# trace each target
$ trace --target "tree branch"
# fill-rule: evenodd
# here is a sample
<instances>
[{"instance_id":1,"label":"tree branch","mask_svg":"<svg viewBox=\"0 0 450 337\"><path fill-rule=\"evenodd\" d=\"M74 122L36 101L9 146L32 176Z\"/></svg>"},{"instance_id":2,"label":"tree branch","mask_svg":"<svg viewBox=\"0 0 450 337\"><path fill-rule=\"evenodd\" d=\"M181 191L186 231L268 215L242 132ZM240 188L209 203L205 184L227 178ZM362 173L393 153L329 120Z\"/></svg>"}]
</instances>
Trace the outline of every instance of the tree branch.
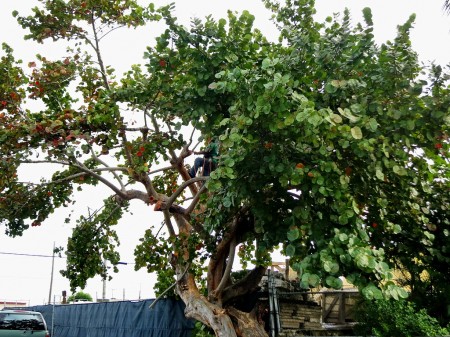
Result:
<instances>
[{"instance_id":1,"label":"tree branch","mask_svg":"<svg viewBox=\"0 0 450 337\"><path fill-rule=\"evenodd\" d=\"M205 181L209 178L207 177L201 176L203 177L196 177L192 178L189 180L182 183L166 202L165 204L165 208L169 208L174 202L178 196L182 193L185 188L190 185L199 181ZM200 193L199 191L196 196Z\"/></svg>"},{"instance_id":2,"label":"tree branch","mask_svg":"<svg viewBox=\"0 0 450 337\"><path fill-rule=\"evenodd\" d=\"M97 156L91 146L91 152L92 156L94 159L95 160L106 167L107 168L109 168L109 166ZM121 187L122 190L125 190L125 186L120 178L114 170L111 172L119 183Z\"/></svg>"},{"instance_id":3,"label":"tree branch","mask_svg":"<svg viewBox=\"0 0 450 337\"><path fill-rule=\"evenodd\" d=\"M128 199L127 194L113 184L109 181L88 168L81 163L77 161L75 162L79 163L74 165L76 167L80 170L93 177L97 179L111 189L119 196L124 199Z\"/></svg>"},{"instance_id":4,"label":"tree branch","mask_svg":"<svg viewBox=\"0 0 450 337\"><path fill-rule=\"evenodd\" d=\"M166 226L167 226L169 234L171 237L175 237L176 235L176 234L173 227L170 217L170 213L166 210L163 211Z\"/></svg>"},{"instance_id":5,"label":"tree branch","mask_svg":"<svg viewBox=\"0 0 450 337\"><path fill-rule=\"evenodd\" d=\"M223 290L228 283L230 279L230 275L231 273L235 255L236 245L236 239L234 236L230 243L229 250L228 259L226 267L222 278L219 284L215 290L214 292L216 297L221 297L221 294Z\"/></svg>"},{"instance_id":6,"label":"tree branch","mask_svg":"<svg viewBox=\"0 0 450 337\"><path fill-rule=\"evenodd\" d=\"M222 303L225 304L248 293L257 289L262 278L265 274L267 268L263 266L256 266L253 270L248 273L245 277L234 284L224 289L221 295Z\"/></svg>"},{"instance_id":7,"label":"tree branch","mask_svg":"<svg viewBox=\"0 0 450 337\"><path fill-rule=\"evenodd\" d=\"M203 185L196 195L194 197L191 203L186 210L186 213L190 214L193 211L197 204L200 198L201 194L202 194L206 191L206 187L204 183Z\"/></svg>"}]
</instances>

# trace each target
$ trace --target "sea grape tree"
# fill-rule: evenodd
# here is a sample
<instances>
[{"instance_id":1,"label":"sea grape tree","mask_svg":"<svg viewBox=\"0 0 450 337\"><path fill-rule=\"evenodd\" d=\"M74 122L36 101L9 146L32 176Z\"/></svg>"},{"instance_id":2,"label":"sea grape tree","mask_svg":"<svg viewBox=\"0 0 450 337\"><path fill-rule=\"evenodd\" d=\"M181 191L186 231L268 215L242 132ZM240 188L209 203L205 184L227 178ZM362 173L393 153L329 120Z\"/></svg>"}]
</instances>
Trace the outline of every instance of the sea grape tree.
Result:
<instances>
[{"instance_id":1,"label":"sea grape tree","mask_svg":"<svg viewBox=\"0 0 450 337\"><path fill-rule=\"evenodd\" d=\"M40 42L51 40L68 42L67 56L53 61L41 55L25 67L16 59L10 46L3 45L0 90L0 146L2 151L0 181L0 215L8 235L17 236L30 226L44 225L55 209L73 206L83 186L106 187L112 192L98 212L77 220L67 246L67 267L63 274L69 278L73 288L85 286L88 279L99 274L107 278L106 261L114 266L121 260L115 248L119 239L114 229L134 199L143 201L151 211L163 213L165 230L148 229L135 251L137 268L173 273L177 293L186 304L186 315L209 325L218 336L266 336L255 312L244 309L238 300L256 291L276 247L281 247L299 276L303 289L320 286L341 288L343 275L368 298L403 298L409 294L393 280L392 267L401 266L415 276L428 269L431 277L442 280L449 267L449 162L448 155L449 101L448 70L440 65L420 66L409 38L415 15L398 28L397 38L379 46L374 41L371 11L364 9L364 23L353 24L348 10L321 23L315 20L314 0L286 1L285 6L269 0L263 2L274 14L273 22L279 29L279 41L267 38L253 26L253 14L229 12L227 19L193 19L189 28L180 25L172 13L173 5L157 8L129 0L102 1L98 0L42 1L27 18L16 14L19 23L29 32L26 38ZM122 76L105 62L100 43L121 26L135 27L156 20L167 29L154 41L149 40L143 64L134 66ZM208 176L189 177L185 162L198 145L199 140L214 137L220 140L219 166ZM53 167L52 177L30 182L23 179L17 170L43 163ZM237 281L230 278L233 264L238 258L249 269L245 277ZM25 104L36 101L44 107L32 110ZM138 121L131 121L130 114L141 116ZM206 272L206 285L200 280Z\"/></svg>"}]
</instances>

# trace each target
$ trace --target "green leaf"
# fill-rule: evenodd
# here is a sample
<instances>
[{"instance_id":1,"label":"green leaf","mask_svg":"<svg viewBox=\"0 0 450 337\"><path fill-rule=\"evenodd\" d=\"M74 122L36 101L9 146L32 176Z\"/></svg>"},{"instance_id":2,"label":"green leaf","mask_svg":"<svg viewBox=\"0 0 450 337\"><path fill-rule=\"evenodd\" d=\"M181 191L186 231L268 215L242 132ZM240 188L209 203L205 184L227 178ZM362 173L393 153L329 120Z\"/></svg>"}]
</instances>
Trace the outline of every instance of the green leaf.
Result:
<instances>
[{"instance_id":1,"label":"green leaf","mask_svg":"<svg viewBox=\"0 0 450 337\"><path fill-rule=\"evenodd\" d=\"M315 274L306 273L302 275L302 282L308 285L313 288L318 286L320 282L320 277L316 274Z\"/></svg>"},{"instance_id":2,"label":"green leaf","mask_svg":"<svg viewBox=\"0 0 450 337\"><path fill-rule=\"evenodd\" d=\"M353 138L356 139L362 139L363 136L362 133L361 129L357 126L356 126L352 128L351 129L351 133Z\"/></svg>"},{"instance_id":3,"label":"green leaf","mask_svg":"<svg viewBox=\"0 0 450 337\"><path fill-rule=\"evenodd\" d=\"M325 261L323 266L324 270L328 273L335 274L339 271L339 264L333 261Z\"/></svg>"},{"instance_id":4,"label":"green leaf","mask_svg":"<svg viewBox=\"0 0 450 337\"><path fill-rule=\"evenodd\" d=\"M284 124L287 126L289 126L293 124L295 120L295 116L291 114L292 115L288 115L285 119Z\"/></svg>"},{"instance_id":5,"label":"green leaf","mask_svg":"<svg viewBox=\"0 0 450 337\"><path fill-rule=\"evenodd\" d=\"M372 118L370 118L367 124L367 126L369 130L374 132L376 131L378 127L378 123L377 123L376 119Z\"/></svg>"},{"instance_id":6,"label":"green leaf","mask_svg":"<svg viewBox=\"0 0 450 337\"><path fill-rule=\"evenodd\" d=\"M332 114L331 115L331 119L334 123L338 124L342 123L342 117L339 115L334 113Z\"/></svg>"},{"instance_id":7,"label":"green leaf","mask_svg":"<svg viewBox=\"0 0 450 337\"><path fill-rule=\"evenodd\" d=\"M408 298L409 295L407 291L403 288L399 287L398 289L398 293L399 297L404 299Z\"/></svg>"},{"instance_id":8,"label":"green leaf","mask_svg":"<svg viewBox=\"0 0 450 337\"><path fill-rule=\"evenodd\" d=\"M396 165L394 165L393 168L393 172L398 175L403 176L407 175L408 174L407 170L403 167Z\"/></svg>"},{"instance_id":9,"label":"green leaf","mask_svg":"<svg viewBox=\"0 0 450 337\"><path fill-rule=\"evenodd\" d=\"M337 87L332 84L333 83L330 83L330 82L325 85L325 91L330 94L336 93L337 91Z\"/></svg>"},{"instance_id":10,"label":"green leaf","mask_svg":"<svg viewBox=\"0 0 450 337\"><path fill-rule=\"evenodd\" d=\"M378 300L383 298L383 295L380 289L379 289L375 286L373 284L369 284L369 285L363 288L361 292L365 298L369 299L369 300L373 299L377 299Z\"/></svg>"},{"instance_id":11,"label":"green leaf","mask_svg":"<svg viewBox=\"0 0 450 337\"><path fill-rule=\"evenodd\" d=\"M295 255L295 250L296 252L295 246L291 244L288 244L286 247L285 252L287 256L292 257Z\"/></svg>"},{"instance_id":12,"label":"green leaf","mask_svg":"<svg viewBox=\"0 0 450 337\"><path fill-rule=\"evenodd\" d=\"M381 169L382 168L377 167L376 170L376 176L379 180L384 181L385 179L385 177Z\"/></svg>"},{"instance_id":13,"label":"green leaf","mask_svg":"<svg viewBox=\"0 0 450 337\"><path fill-rule=\"evenodd\" d=\"M299 238L300 236L300 232L298 228L294 228L290 230L289 230L287 234L287 237L289 241L293 241Z\"/></svg>"},{"instance_id":14,"label":"green leaf","mask_svg":"<svg viewBox=\"0 0 450 337\"><path fill-rule=\"evenodd\" d=\"M270 59L267 58L263 60L261 66L262 69L264 70L270 67L272 63Z\"/></svg>"},{"instance_id":15,"label":"green leaf","mask_svg":"<svg viewBox=\"0 0 450 337\"><path fill-rule=\"evenodd\" d=\"M343 108L338 108L339 113L343 116L347 118L353 123L355 123L360 120L360 117L353 115L349 109L348 108L342 109Z\"/></svg>"},{"instance_id":16,"label":"green leaf","mask_svg":"<svg viewBox=\"0 0 450 337\"><path fill-rule=\"evenodd\" d=\"M338 238L340 239L338 240L344 243L347 242L348 238L348 235L344 233L340 233L342 234L339 234Z\"/></svg>"},{"instance_id":17,"label":"green leaf","mask_svg":"<svg viewBox=\"0 0 450 337\"><path fill-rule=\"evenodd\" d=\"M343 283L341 279L337 277L331 276L327 276L325 280L325 284L330 287L334 289L341 289L343 285Z\"/></svg>"},{"instance_id":18,"label":"green leaf","mask_svg":"<svg viewBox=\"0 0 450 337\"><path fill-rule=\"evenodd\" d=\"M397 224L393 226L393 230L394 234L399 234L402 230L402 229L400 225Z\"/></svg>"}]
</instances>

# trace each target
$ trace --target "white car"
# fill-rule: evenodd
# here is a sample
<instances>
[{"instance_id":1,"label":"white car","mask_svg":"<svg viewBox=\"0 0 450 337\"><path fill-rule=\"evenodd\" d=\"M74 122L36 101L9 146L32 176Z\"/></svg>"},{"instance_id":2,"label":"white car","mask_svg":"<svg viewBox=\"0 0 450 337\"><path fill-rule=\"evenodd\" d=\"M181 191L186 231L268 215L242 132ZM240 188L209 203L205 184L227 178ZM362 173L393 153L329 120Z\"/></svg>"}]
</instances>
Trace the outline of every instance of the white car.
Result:
<instances>
[{"instance_id":1,"label":"white car","mask_svg":"<svg viewBox=\"0 0 450 337\"><path fill-rule=\"evenodd\" d=\"M50 337L50 335L45 321L41 313L33 311L17 310L2 310L0 313L0 337L14 337L19 336L23 337L27 336L40 337Z\"/></svg>"}]
</instances>

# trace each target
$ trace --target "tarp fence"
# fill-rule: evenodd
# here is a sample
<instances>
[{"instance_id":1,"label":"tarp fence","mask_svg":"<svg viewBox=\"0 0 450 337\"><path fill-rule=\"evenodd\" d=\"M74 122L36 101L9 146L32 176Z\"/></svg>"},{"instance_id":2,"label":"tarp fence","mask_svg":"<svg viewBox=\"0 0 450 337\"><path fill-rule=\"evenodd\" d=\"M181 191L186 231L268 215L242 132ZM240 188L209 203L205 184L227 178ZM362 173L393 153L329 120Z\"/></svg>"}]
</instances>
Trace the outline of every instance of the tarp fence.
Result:
<instances>
[{"instance_id":1,"label":"tarp fence","mask_svg":"<svg viewBox=\"0 0 450 337\"><path fill-rule=\"evenodd\" d=\"M189 337L196 321L185 318L184 313L185 306L183 302L169 299L164 299L158 301L152 309L148 308L154 300L109 302L60 305L45 305L28 307L25 309L41 312L46 320L49 331L53 332L52 337Z\"/></svg>"}]
</instances>

